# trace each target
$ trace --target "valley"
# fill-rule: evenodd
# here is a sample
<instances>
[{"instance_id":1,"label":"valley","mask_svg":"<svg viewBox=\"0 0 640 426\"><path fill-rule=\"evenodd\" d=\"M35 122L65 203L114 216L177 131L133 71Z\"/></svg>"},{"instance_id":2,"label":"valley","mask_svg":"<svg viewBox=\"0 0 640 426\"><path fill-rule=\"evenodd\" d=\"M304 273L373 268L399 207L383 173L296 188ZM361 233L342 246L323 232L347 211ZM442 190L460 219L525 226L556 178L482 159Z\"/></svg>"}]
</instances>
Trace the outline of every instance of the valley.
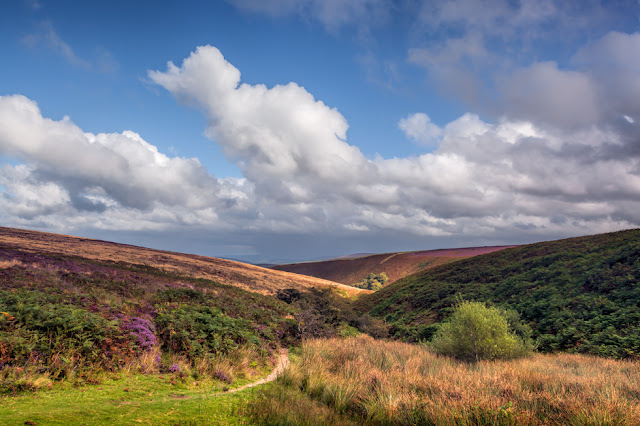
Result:
<instances>
[{"instance_id":1,"label":"valley","mask_svg":"<svg viewBox=\"0 0 640 426\"><path fill-rule=\"evenodd\" d=\"M410 265L407 257L427 256L434 262L415 273L394 279L374 293L323 279L224 260L18 229L0 228L0 418L4 424L115 423L179 424L186 420L196 424L632 424L640 423L640 317L640 229L519 246L437 251L380 255L376 260L344 259L338 271L344 276L378 273L380 264ZM462 300L478 302L503 312L514 339L531 339L535 350L524 357L467 362L437 354L432 342ZM290 363L273 382L263 381L283 360L283 351L289 350Z\"/></svg>"}]
</instances>

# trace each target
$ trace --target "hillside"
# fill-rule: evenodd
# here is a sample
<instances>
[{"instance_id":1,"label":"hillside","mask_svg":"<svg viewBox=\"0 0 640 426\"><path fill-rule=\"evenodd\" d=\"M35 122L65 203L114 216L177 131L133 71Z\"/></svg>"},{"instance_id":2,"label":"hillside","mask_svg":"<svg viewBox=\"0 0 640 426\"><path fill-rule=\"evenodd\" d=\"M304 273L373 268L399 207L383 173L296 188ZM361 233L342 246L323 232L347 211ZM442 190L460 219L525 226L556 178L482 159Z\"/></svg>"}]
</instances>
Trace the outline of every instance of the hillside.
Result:
<instances>
[{"instance_id":1,"label":"hillside","mask_svg":"<svg viewBox=\"0 0 640 426\"><path fill-rule=\"evenodd\" d=\"M434 250L366 255L359 257L340 258L324 261L300 263L274 266L273 269L311 276L350 285L361 281L371 273L378 274L385 271L389 278L388 283L392 283L408 275L427 269L442 265L452 261L501 250L513 246L496 246L494 247L480 247Z\"/></svg>"},{"instance_id":2,"label":"hillside","mask_svg":"<svg viewBox=\"0 0 640 426\"><path fill-rule=\"evenodd\" d=\"M77 256L110 264L126 264L157 268L167 272L215 281L219 283L229 285L260 294L275 295L278 290L289 288L303 290L320 286L333 286L346 296L353 297L366 291L321 279L274 270L230 260L158 250L110 242L49 233L0 227L0 248L14 249L30 253Z\"/></svg>"},{"instance_id":3,"label":"hillside","mask_svg":"<svg viewBox=\"0 0 640 426\"><path fill-rule=\"evenodd\" d=\"M63 381L77 384L96 383L103 374L132 371L147 374L172 374L183 382L209 380L219 387L256 376L276 362L276 349L297 344L306 335L333 335L338 326L349 328L351 324L365 328L376 321L364 323L349 308L349 299L341 296L359 294L359 290L325 281L223 260L39 232L0 228L0 394L39 389ZM284 303L272 295L285 288L300 304ZM326 321L317 315L316 303L332 314Z\"/></svg>"},{"instance_id":4,"label":"hillside","mask_svg":"<svg viewBox=\"0 0 640 426\"><path fill-rule=\"evenodd\" d=\"M640 357L640 229L535 244L513 248L452 263L407 277L372 294L361 297L357 302L359 309L387 319L393 326L392 330L395 335L409 340L429 339L440 321L448 317L453 305L460 299L484 301L517 311L531 327L540 351L566 350L615 357Z\"/></svg>"}]
</instances>

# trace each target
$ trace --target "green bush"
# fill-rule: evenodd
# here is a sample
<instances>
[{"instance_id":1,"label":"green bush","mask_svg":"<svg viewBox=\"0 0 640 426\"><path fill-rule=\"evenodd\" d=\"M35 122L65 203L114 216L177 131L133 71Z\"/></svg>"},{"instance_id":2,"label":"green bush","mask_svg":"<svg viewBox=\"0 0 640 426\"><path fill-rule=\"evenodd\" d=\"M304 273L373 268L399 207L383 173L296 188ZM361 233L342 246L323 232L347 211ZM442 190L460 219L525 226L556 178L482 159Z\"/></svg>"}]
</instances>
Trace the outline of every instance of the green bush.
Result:
<instances>
[{"instance_id":1,"label":"green bush","mask_svg":"<svg viewBox=\"0 0 640 426\"><path fill-rule=\"evenodd\" d=\"M431 344L437 353L468 361L477 361L485 359L503 359L521 357L531 352L530 338L518 336L509 325L506 312L494 307L487 307L484 303L464 301L458 304L447 322L442 323Z\"/></svg>"},{"instance_id":2,"label":"green bush","mask_svg":"<svg viewBox=\"0 0 640 426\"><path fill-rule=\"evenodd\" d=\"M363 289L376 291L382 288L384 284L388 282L389 278L385 272L378 273L380 274L371 273L364 279L357 283L353 284L354 287Z\"/></svg>"}]
</instances>

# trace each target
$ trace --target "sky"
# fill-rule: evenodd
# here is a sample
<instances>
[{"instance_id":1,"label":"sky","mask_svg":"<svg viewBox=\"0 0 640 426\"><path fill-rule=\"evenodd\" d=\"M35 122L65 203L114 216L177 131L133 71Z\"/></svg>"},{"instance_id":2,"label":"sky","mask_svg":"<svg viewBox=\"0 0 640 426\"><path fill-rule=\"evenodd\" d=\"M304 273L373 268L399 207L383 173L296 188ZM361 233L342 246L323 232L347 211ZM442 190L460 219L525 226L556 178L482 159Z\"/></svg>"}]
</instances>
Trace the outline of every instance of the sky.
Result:
<instances>
[{"instance_id":1,"label":"sky","mask_svg":"<svg viewBox=\"0 0 640 426\"><path fill-rule=\"evenodd\" d=\"M640 1L472 0L355 0L83 1L11 0L0 5L0 225L81 236L169 250L263 262L299 261L351 254L526 243L640 227Z\"/></svg>"}]
</instances>

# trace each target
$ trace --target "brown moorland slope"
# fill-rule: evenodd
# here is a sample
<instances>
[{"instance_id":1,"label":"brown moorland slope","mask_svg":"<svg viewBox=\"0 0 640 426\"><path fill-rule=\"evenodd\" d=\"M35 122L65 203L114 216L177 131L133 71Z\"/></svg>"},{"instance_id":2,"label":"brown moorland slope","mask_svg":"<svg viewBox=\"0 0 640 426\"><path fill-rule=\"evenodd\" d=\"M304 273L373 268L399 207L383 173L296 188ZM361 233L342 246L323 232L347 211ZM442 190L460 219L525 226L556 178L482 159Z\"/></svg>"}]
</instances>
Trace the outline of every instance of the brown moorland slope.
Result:
<instances>
[{"instance_id":1,"label":"brown moorland slope","mask_svg":"<svg viewBox=\"0 0 640 426\"><path fill-rule=\"evenodd\" d=\"M171 273L188 275L195 278L202 278L241 288L245 290L262 294L275 295L279 289L292 288L303 290L314 287L330 286L335 288L342 294L348 297L355 297L360 294L370 292L323 279L274 270L224 259L165 251L129 245L57 234L10 228L0 227L0 247L11 248L33 253L58 254L81 257L101 261L149 266L162 269Z\"/></svg>"},{"instance_id":2,"label":"brown moorland slope","mask_svg":"<svg viewBox=\"0 0 640 426\"><path fill-rule=\"evenodd\" d=\"M324 261L301 263L274 266L272 269L306 275L345 284L354 284L364 279L371 273L377 273L385 272L389 277L389 284L406 276L453 261L478 255L490 253L515 246L492 246L490 247L477 247L406 252L377 254L354 258L342 258Z\"/></svg>"}]
</instances>

